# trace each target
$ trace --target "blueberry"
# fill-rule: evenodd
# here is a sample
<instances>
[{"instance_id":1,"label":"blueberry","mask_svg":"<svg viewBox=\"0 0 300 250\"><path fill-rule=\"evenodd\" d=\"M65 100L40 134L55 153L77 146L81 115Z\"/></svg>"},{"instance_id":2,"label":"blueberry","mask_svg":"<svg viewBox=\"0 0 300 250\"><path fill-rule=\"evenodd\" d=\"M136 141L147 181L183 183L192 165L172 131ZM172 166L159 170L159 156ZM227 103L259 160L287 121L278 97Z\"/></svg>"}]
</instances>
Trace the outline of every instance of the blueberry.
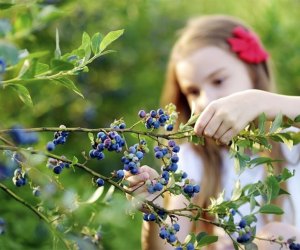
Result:
<instances>
[{"instance_id":1,"label":"blueberry","mask_svg":"<svg viewBox=\"0 0 300 250\"><path fill-rule=\"evenodd\" d=\"M188 243L186 247L187 250L194 250L194 245L192 243Z\"/></svg>"},{"instance_id":2,"label":"blueberry","mask_svg":"<svg viewBox=\"0 0 300 250\"><path fill-rule=\"evenodd\" d=\"M118 170L116 173L116 177L119 179L123 179L124 177L124 171L122 170Z\"/></svg>"},{"instance_id":3,"label":"blueberry","mask_svg":"<svg viewBox=\"0 0 300 250\"><path fill-rule=\"evenodd\" d=\"M180 229L180 225L176 223L174 224L173 225L174 230L178 232Z\"/></svg>"},{"instance_id":4,"label":"blueberry","mask_svg":"<svg viewBox=\"0 0 300 250\"><path fill-rule=\"evenodd\" d=\"M102 178L98 178L96 181L97 186L100 187L104 185L104 180Z\"/></svg>"},{"instance_id":5,"label":"blueberry","mask_svg":"<svg viewBox=\"0 0 300 250\"><path fill-rule=\"evenodd\" d=\"M239 227L242 228L246 228L244 227L248 224L247 223L245 219L241 219L239 223Z\"/></svg>"},{"instance_id":6,"label":"blueberry","mask_svg":"<svg viewBox=\"0 0 300 250\"><path fill-rule=\"evenodd\" d=\"M166 229L165 230L164 228L160 230L159 236L163 239L164 239L168 238L170 234L169 233Z\"/></svg>"},{"instance_id":7,"label":"blueberry","mask_svg":"<svg viewBox=\"0 0 300 250\"><path fill-rule=\"evenodd\" d=\"M121 123L119 126L120 129L125 129L126 128L126 124L125 123Z\"/></svg>"},{"instance_id":8,"label":"blueberry","mask_svg":"<svg viewBox=\"0 0 300 250\"><path fill-rule=\"evenodd\" d=\"M140 151L138 151L137 150L136 155L138 159L142 159L144 155L144 153Z\"/></svg>"},{"instance_id":9,"label":"blueberry","mask_svg":"<svg viewBox=\"0 0 300 250\"><path fill-rule=\"evenodd\" d=\"M183 190L185 193L193 193L193 186L190 184L189 184L185 186Z\"/></svg>"},{"instance_id":10,"label":"blueberry","mask_svg":"<svg viewBox=\"0 0 300 250\"><path fill-rule=\"evenodd\" d=\"M148 220L151 221L155 221L156 220L156 216L152 213L151 212L148 216Z\"/></svg>"},{"instance_id":11,"label":"blueberry","mask_svg":"<svg viewBox=\"0 0 300 250\"><path fill-rule=\"evenodd\" d=\"M61 166L58 165L53 168L53 172L56 174L60 174L62 171L62 170Z\"/></svg>"},{"instance_id":12,"label":"blueberry","mask_svg":"<svg viewBox=\"0 0 300 250\"><path fill-rule=\"evenodd\" d=\"M200 189L200 186L198 185L194 185L193 188L193 192L195 193L199 193Z\"/></svg>"},{"instance_id":13,"label":"blueberry","mask_svg":"<svg viewBox=\"0 0 300 250\"><path fill-rule=\"evenodd\" d=\"M168 143L169 147L173 147L176 146L176 142L172 140L171 139Z\"/></svg>"},{"instance_id":14,"label":"blueberry","mask_svg":"<svg viewBox=\"0 0 300 250\"><path fill-rule=\"evenodd\" d=\"M155 153L155 157L159 159L163 158L163 152L162 151L158 151L156 152Z\"/></svg>"},{"instance_id":15,"label":"blueberry","mask_svg":"<svg viewBox=\"0 0 300 250\"><path fill-rule=\"evenodd\" d=\"M180 150L180 146L176 145L177 146L174 146L172 150L174 153L178 153Z\"/></svg>"},{"instance_id":16,"label":"blueberry","mask_svg":"<svg viewBox=\"0 0 300 250\"><path fill-rule=\"evenodd\" d=\"M140 118L144 118L146 116L146 112L144 110L140 110L138 114Z\"/></svg>"},{"instance_id":17,"label":"blueberry","mask_svg":"<svg viewBox=\"0 0 300 250\"><path fill-rule=\"evenodd\" d=\"M177 163L179 161L179 157L176 155L178 154L174 154L171 158L171 160L173 163Z\"/></svg>"},{"instance_id":18,"label":"blueberry","mask_svg":"<svg viewBox=\"0 0 300 250\"><path fill-rule=\"evenodd\" d=\"M171 124L169 124L165 126L165 130L168 131L172 131L173 129L173 125Z\"/></svg>"},{"instance_id":19,"label":"blueberry","mask_svg":"<svg viewBox=\"0 0 300 250\"><path fill-rule=\"evenodd\" d=\"M46 146L46 149L49 151L53 151L55 149L55 145L53 141L49 141Z\"/></svg>"},{"instance_id":20,"label":"blueberry","mask_svg":"<svg viewBox=\"0 0 300 250\"><path fill-rule=\"evenodd\" d=\"M155 187L153 187L155 191L161 191L163 189L163 185L161 183L157 182L154 186Z\"/></svg>"},{"instance_id":21,"label":"blueberry","mask_svg":"<svg viewBox=\"0 0 300 250\"><path fill-rule=\"evenodd\" d=\"M174 234L170 234L168 238L167 239L169 243L174 243L177 239L177 238Z\"/></svg>"}]
</instances>

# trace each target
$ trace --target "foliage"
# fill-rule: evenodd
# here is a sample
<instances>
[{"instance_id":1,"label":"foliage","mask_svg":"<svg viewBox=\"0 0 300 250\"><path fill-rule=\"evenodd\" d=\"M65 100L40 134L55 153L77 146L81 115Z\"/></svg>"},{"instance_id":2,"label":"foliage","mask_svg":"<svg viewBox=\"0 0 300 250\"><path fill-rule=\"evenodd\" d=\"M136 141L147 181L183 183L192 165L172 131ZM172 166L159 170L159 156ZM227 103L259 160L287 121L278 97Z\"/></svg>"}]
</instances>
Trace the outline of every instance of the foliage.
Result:
<instances>
[{"instance_id":1,"label":"foliage","mask_svg":"<svg viewBox=\"0 0 300 250\"><path fill-rule=\"evenodd\" d=\"M79 127L106 127L117 117L126 117L127 124L134 124L137 115L131 110L138 110L141 106L146 109L157 107L170 47L175 39L175 31L182 27L187 18L196 15L212 13L222 13L235 15L245 20L258 31L272 56L279 90L284 93L299 94L298 57L300 35L294 31L298 28L297 18L299 9L299 3L295 1L261 1L256 7L254 13L249 14L249 9L253 9L253 2L227 0L225 4L219 1L145 1L141 0L127 1L92 1L84 0L78 1L48 0L34 1L2 0L0 4L0 58L5 56L6 72L1 74L0 108L1 116L0 127L9 128L18 123L28 127L54 127L58 124L64 124L69 128L75 124ZM139 238L140 214L136 214L133 220L121 213L128 209L123 196L117 191L113 200L117 204L109 207L105 203L97 201L90 207L76 210L71 219L67 220L66 225L77 223L78 232L91 235L97 232L99 224L102 224L103 240L104 249L121 249L123 245L122 237L124 230L130 231L132 238L125 237L130 249L139 249ZM9 249L24 248L50 248L53 244L51 235L43 223L33 217L31 212L10 198L8 194L1 192L1 199L8 200L0 209L1 216L6 218L7 228L7 238L1 238L3 245ZM259 131L245 130L232 146L233 152L239 148L239 153L234 154L237 170L260 164L272 165L274 159L249 159L242 149L256 145L268 146L262 124ZM74 174L62 172L63 182L55 181L57 189L54 200L60 200L64 193L68 197L76 194L86 202L94 191L89 175L78 168ZM79 162L84 162L90 143L85 133L70 134L66 147L56 147L56 155L65 155L74 163L74 154ZM99 31L108 34L112 30L126 29L124 35L110 47L119 52L104 56L96 49L101 37ZM267 190L267 202L283 191L278 188L278 184L293 173L283 172L284 178L279 181L270 176L265 183L256 183L262 192ZM120 165L118 157L106 157L101 167L91 160L88 167L106 177ZM299 142L299 136L278 132L279 127L274 125L273 132L266 138L291 145ZM26 201L38 206L39 200L32 196L31 189L27 184L19 195ZM53 135L44 132L35 148L41 151ZM250 187L236 188L235 198L254 192ZM48 174L41 159L36 156L31 160L37 163L41 172ZM88 36L83 34L96 34L90 37L93 50L89 59ZM202 139L189 134L189 139L196 143L202 143ZM38 177L38 172L32 177L46 184L47 178ZM90 231L81 231L87 221L92 221L89 225ZM134 144L136 136L128 136L128 144ZM153 164L153 157L147 156L144 163ZM280 211L267 206L260 211ZM225 207L211 206L217 211L223 211ZM78 57L68 59L69 53L75 53ZM22 216L22 222L14 223L16 217ZM250 203L255 204L255 193L250 198ZM8 181L8 187L14 191L14 185ZM206 241L204 235L199 235L198 240ZM82 238L82 234L73 236L78 240ZM51 199L45 204L51 208ZM111 219L117 216L118 224ZM77 94L82 94L85 98L78 98ZM86 208L93 212L87 214Z\"/></svg>"}]
</instances>

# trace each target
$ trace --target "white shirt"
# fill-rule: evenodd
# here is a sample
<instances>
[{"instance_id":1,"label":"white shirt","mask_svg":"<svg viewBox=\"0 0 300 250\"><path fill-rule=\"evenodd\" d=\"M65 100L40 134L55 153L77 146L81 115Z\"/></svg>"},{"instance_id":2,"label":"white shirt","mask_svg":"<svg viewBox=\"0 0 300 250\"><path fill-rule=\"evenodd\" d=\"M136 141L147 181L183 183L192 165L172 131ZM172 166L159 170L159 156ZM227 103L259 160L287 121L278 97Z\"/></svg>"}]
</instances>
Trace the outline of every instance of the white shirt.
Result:
<instances>
[{"instance_id":1,"label":"white shirt","mask_svg":"<svg viewBox=\"0 0 300 250\"><path fill-rule=\"evenodd\" d=\"M282 144L283 153L288 162L287 168L291 171L295 170L295 175L288 180L287 181L287 191L291 194L290 198L294 208L295 213L294 214L290 202L285 202L282 209L286 212L283 216L283 221L294 225L300 229L300 213L296 212L300 210L300 165L299 161L300 153L300 145L296 145L290 150L286 145ZM247 169L240 175L236 175L234 167L234 159L231 158L227 150L221 150L221 155L223 164L222 169L223 170L221 179L222 183L222 187L225 191L225 199L229 200L231 197L232 191L237 180L240 180L241 188L247 184L258 182L257 181L264 179L264 167L260 165L251 169ZM203 163L200 157L192 148L191 144L187 143L180 145L181 148L179 154L179 168L187 173L189 179L193 179L196 183L200 183L203 173ZM249 204L245 204L238 210L244 215L250 214L250 208ZM261 221L258 214L257 218L258 220L256 224L258 230L261 226ZM202 191L206 187L201 187ZM291 217L292 213L296 217ZM201 196L201 189L199 194Z\"/></svg>"}]
</instances>

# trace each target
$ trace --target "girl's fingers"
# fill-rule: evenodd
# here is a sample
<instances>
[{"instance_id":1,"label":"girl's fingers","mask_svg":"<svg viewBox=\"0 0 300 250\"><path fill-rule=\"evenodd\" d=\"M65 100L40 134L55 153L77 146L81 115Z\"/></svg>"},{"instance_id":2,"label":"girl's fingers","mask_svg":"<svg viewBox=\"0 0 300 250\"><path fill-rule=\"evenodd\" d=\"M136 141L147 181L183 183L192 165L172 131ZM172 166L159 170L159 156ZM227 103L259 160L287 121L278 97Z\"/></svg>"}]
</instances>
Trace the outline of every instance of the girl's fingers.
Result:
<instances>
[{"instance_id":1,"label":"girl's fingers","mask_svg":"<svg viewBox=\"0 0 300 250\"><path fill-rule=\"evenodd\" d=\"M143 173L138 173L140 174L130 176L127 178L126 179L128 182L128 187L132 188L133 187L139 184L139 183L141 184L150 178L150 176L148 172L141 172Z\"/></svg>"},{"instance_id":2,"label":"girl's fingers","mask_svg":"<svg viewBox=\"0 0 300 250\"><path fill-rule=\"evenodd\" d=\"M219 128L222 124L222 120L220 116L216 115L214 115L210 120L206 126L203 133L205 133L203 134L210 137L214 137L214 136Z\"/></svg>"},{"instance_id":3,"label":"girl's fingers","mask_svg":"<svg viewBox=\"0 0 300 250\"><path fill-rule=\"evenodd\" d=\"M215 112L215 110L210 104L200 115L196 122L194 129L195 133L200 136L203 135L204 130L212 118Z\"/></svg>"},{"instance_id":4,"label":"girl's fingers","mask_svg":"<svg viewBox=\"0 0 300 250\"><path fill-rule=\"evenodd\" d=\"M227 132L223 134L221 138L218 140L222 143L226 145L228 145L229 144L231 139L234 137L235 133L234 129L230 128Z\"/></svg>"}]
</instances>

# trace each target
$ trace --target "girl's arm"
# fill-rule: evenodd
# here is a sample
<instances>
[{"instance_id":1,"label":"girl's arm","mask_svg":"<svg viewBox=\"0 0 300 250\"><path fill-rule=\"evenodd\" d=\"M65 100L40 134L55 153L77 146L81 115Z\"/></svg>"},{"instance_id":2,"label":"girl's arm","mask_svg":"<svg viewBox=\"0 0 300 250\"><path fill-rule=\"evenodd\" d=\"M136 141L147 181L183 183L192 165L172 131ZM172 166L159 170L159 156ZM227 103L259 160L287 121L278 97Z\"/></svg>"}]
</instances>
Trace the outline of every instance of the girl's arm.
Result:
<instances>
[{"instance_id":1,"label":"girl's arm","mask_svg":"<svg viewBox=\"0 0 300 250\"><path fill-rule=\"evenodd\" d=\"M273 120L278 113L281 113L285 116L293 119L300 114L300 96L292 96L282 95L260 90L252 89L250 90L242 91L214 101L207 106L201 114L196 123L194 129L196 134L209 136L214 138L227 145L231 139L262 113L265 113L268 119ZM298 123L294 126L300 127Z\"/></svg>"}]
</instances>

